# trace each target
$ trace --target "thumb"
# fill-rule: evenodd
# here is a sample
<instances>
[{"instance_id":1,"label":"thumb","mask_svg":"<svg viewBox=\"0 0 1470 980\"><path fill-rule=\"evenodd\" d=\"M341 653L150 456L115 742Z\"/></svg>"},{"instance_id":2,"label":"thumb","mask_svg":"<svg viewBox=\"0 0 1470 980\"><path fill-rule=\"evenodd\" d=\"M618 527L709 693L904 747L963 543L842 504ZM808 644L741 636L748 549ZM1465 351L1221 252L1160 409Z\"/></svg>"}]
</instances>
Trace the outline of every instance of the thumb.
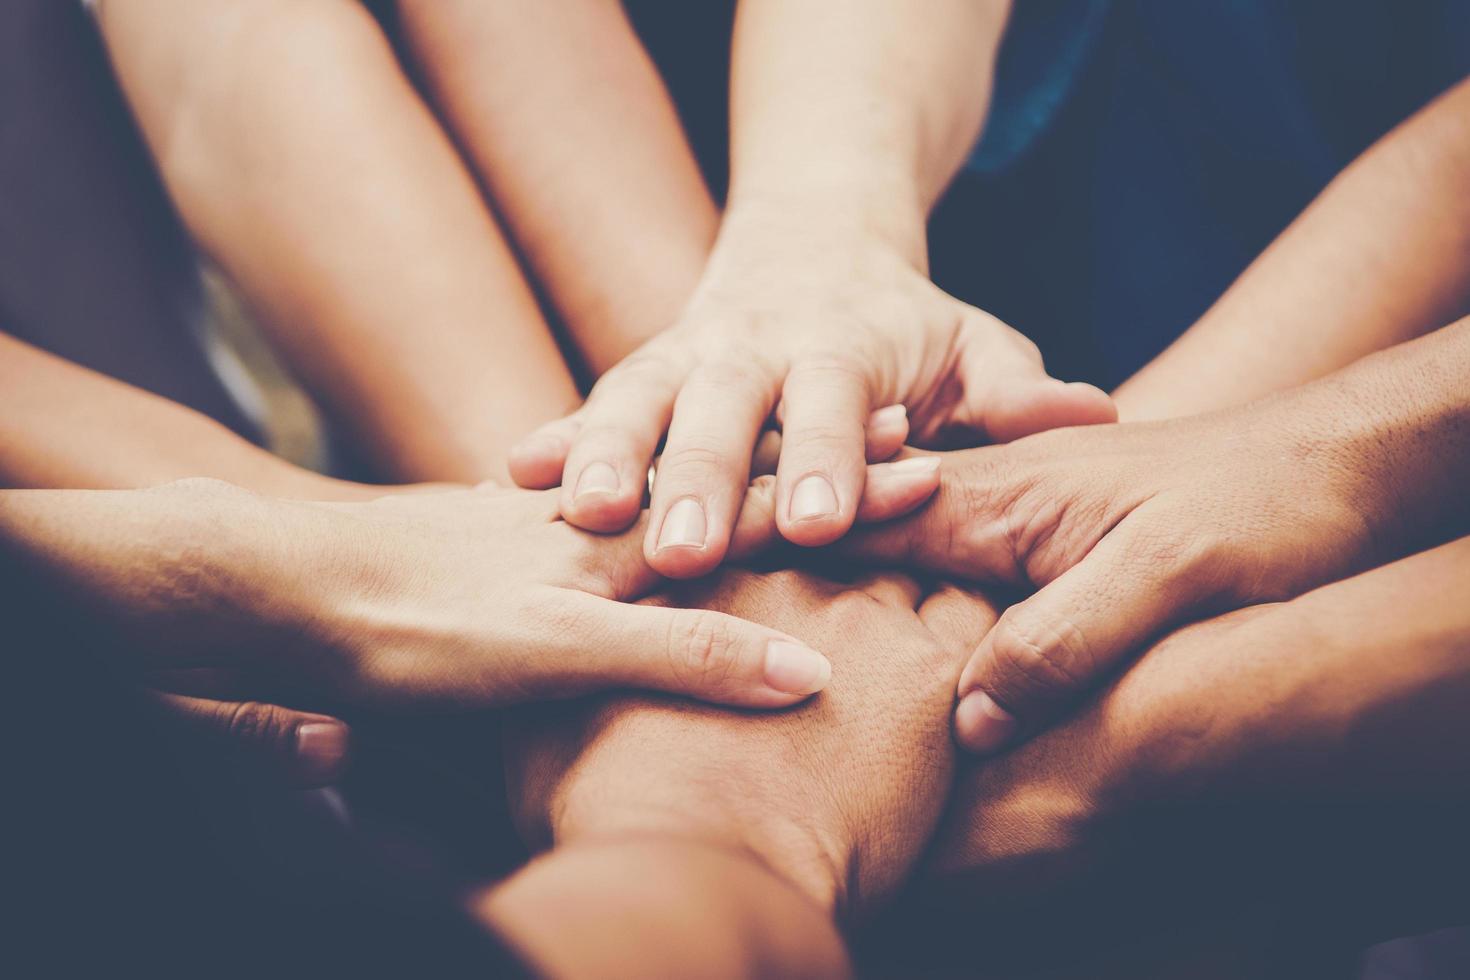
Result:
<instances>
[{"instance_id":1,"label":"thumb","mask_svg":"<svg viewBox=\"0 0 1470 980\"><path fill-rule=\"evenodd\" d=\"M556 601L562 621L577 623L577 635L558 630L558 639L537 654L528 669L535 675L523 686L534 696L564 696L613 686L660 690L725 704L757 708L778 708L793 705L825 687L831 676L831 665L824 656L787 634L716 611L626 604L574 591L559 591Z\"/></svg>"},{"instance_id":2,"label":"thumb","mask_svg":"<svg viewBox=\"0 0 1470 980\"><path fill-rule=\"evenodd\" d=\"M343 722L330 716L301 712L266 703L221 701L162 693L158 697L171 719L188 733L192 745L203 750L211 763L223 757L241 766L250 776L281 781L295 788L306 789L330 785L344 773L348 757L349 729Z\"/></svg>"},{"instance_id":3,"label":"thumb","mask_svg":"<svg viewBox=\"0 0 1470 980\"><path fill-rule=\"evenodd\" d=\"M1137 651L1148 640L1206 597L1208 576L1199 573L1204 557L1163 551L1138 530L1136 515L1129 515L1079 562L1028 599L1007 609L984 637L961 674L955 720L956 736L962 745L977 753L992 753L1012 742L1019 731L1041 725Z\"/></svg>"},{"instance_id":4,"label":"thumb","mask_svg":"<svg viewBox=\"0 0 1470 980\"><path fill-rule=\"evenodd\" d=\"M1086 383L1066 383L1047 374L1039 351L1030 340L997 322L1000 329L987 334L991 342L968 347L963 365L965 397L958 414L968 428L983 432L993 442L1007 442L1051 428L1117 422L1117 410L1111 398L1100 389Z\"/></svg>"}]
</instances>

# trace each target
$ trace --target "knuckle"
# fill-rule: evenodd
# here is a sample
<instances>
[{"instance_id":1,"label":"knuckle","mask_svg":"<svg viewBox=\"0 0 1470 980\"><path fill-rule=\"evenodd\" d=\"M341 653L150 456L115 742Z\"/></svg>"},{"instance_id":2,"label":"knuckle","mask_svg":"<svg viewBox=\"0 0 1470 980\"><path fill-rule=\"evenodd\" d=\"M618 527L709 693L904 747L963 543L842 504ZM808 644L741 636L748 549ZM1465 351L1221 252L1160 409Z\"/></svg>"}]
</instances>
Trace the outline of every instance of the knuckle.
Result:
<instances>
[{"instance_id":1,"label":"knuckle","mask_svg":"<svg viewBox=\"0 0 1470 980\"><path fill-rule=\"evenodd\" d=\"M691 373L690 385L707 388L717 393L751 396L756 395L769 399L771 384L768 374L754 353L740 346L721 350L705 361Z\"/></svg>"},{"instance_id":2,"label":"knuckle","mask_svg":"<svg viewBox=\"0 0 1470 980\"><path fill-rule=\"evenodd\" d=\"M658 481L668 486L680 480L697 480L712 473L722 477L728 473L739 469L727 453L718 448L710 441L686 439L666 449L659 464Z\"/></svg>"},{"instance_id":3,"label":"knuckle","mask_svg":"<svg viewBox=\"0 0 1470 980\"><path fill-rule=\"evenodd\" d=\"M682 376L685 371L684 361L670 352L657 348L645 348L636 351L607 371L594 387L593 394L622 394L645 391L650 384L665 384Z\"/></svg>"},{"instance_id":4,"label":"knuckle","mask_svg":"<svg viewBox=\"0 0 1470 980\"><path fill-rule=\"evenodd\" d=\"M1021 618L1008 610L993 627L990 639L991 663L996 692L1004 703L1008 699L1036 700L1049 703L1059 700L1078 690L1093 673L1095 662L1082 632L1072 623L1059 619L1042 622Z\"/></svg>"},{"instance_id":5,"label":"knuckle","mask_svg":"<svg viewBox=\"0 0 1470 980\"><path fill-rule=\"evenodd\" d=\"M704 691L720 690L728 684L737 661L736 638L728 620L720 615L702 610L675 610L670 622L670 634L668 646L671 670L676 680L689 689Z\"/></svg>"},{"instance_id":6,"label":"knuckle","mask_svg":"<svg viewBox=\"0 0 1470 980\"><path fill-rule=\"evenodd\" d=\"M278 710L272 706L256 702L242 702L231 707L225 719L225 732L232 740L249 743L278 742L284 739L286 732Z\"/></svg>"},{"instance_id":7,"label":"knuckle","mask_svg":"<svg viewBox=\"0 0 1470 980\"><path fill-rule=\"evenodd\" d=\"M583 427L577 435L576 444L581 451L602 456L611 451L616 453L627 452L630 448L631 438L626 428L600 421L596 421Z\"/></svg>"},{"instance_id":8,"label":"knuckle","mask_svg":"<svg viewBox=\"0 0 1470 980\"><path fill-rule=\"evenodd\" d=\"M793 378L800 382L807 383L858 385L866 389L868 385L868 373L866 359L852 351L823 350L804 354L792 364L788 385Z\"/></svg>"}]
</instances>

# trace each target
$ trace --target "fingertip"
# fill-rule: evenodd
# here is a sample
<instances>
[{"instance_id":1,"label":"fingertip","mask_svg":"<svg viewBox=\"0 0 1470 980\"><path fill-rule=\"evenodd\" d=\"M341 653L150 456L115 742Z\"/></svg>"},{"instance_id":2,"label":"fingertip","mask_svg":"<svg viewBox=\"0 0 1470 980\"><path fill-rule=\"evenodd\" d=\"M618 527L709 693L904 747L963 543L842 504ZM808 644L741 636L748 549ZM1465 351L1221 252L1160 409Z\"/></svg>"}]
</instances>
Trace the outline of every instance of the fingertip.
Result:
<instances>
[{"instance_id":1,"label":"fingertip","mask_svg":"<svg viewBox=\"0 0 1470 980\"><path fill-rule=\"evenodd\" d=\"M809 473L796 481L786 498L785 506L778 514L778 525L784 538L795 544L806 547L826 545L840 538L852 526L853 516L841 504L832 480L824 473Z\"/></svg>"},{"instance_id":2,"label":"fingertip","mask_svg":"<svg viewBox=\"0 0 1470 980\"><path fill-rule=\"evenodd\" d=\"M327 787L339 780L346 771L349 754L350 736L348 726L336 719L315 718L298 725L295 731L292 752L292 782L298 789Z\"/></svg>"},{"instance_id":3,"label":"fingertip","mask_svg":"<svg viewBox=\"0 0 1470 980\"><path fill-rule=\"evenodd\" d=\"M718 566L728 545L728 537L710 526L704 503L698 498L687 496L675 500L660 517L651 522L644 543L645 558L650 566L665 577L680 579L694 578L708 573Z\"/></svg>"},{"instance_id":4,"label":"fingertip","mask_svg":"<svg viewBox=\"0 0 1470 980\"><path fill-rule=\"evenodd\" d=\"M1064 387L1073 403L1075 415L1078 420L1072 424L1108 424L1118 421L1118 409L1115 401L1106 391L1094 385L1084 382L1063 382Z\"/></svg>"},{"instance_id":5,"label":"fingertip","mask_svg":"<svg viewBox=\"0 0 1470 980\"><path fill-rule=\"evenodd\" d=\"M956 741L969 752L980 755L990 755L1004 748L1013 738L1018 727L1016 719L984 691L976 690L965 695L956 707L954 719Z\"/></svg>"},{"instance_id":6,"label":"fingertip","mask_svg":"<svg viewBox=\"0 0 1470 980\"><path fill-rule=\"evenodd\" d=\"M589 531L608 533L626 530L638 517L641 511L642 484L621 472L628 469L599 459L582 466L576 475L567 472L560 497L559 505L562 516L569 523Z\"/></svg>"},{"instance_id":7,"label":"fingertip","mask_svg":"<svg viewBox=\"0 0 1470 980\"><path fill-rule=\"evenodd\" d=\"M995 441L1006 442L1049 429L1073 426L1110 423L1117 421L1117 409L1111 397L1095 386L1080 382L1067 383L1047 376L1025 383L1001 398L995 410L987 420L986 430Z\"/></svg>"},{"instance_id":8,"label":"fingertip","mask_svg":"<svg viewBox=\"0 0 1470 980\"><path fill-rule=\"evenodd\" d=\"M518 486L528 489L546 489L557 486L561 482L563 469L569 448L564 441L554 436L538 433L530 436L513 446L507 457L507 465L512 479Z\"/></svg>"},{"instance_id":9,"label":"fingertip","mask_svg":"<svg viewBox=\"0 0 1470 980\"><path fill-rule=\"evenodd\" d=\"M913 510L933 496L940 484L941 459L937 456L914 456L892 463L875 464L869 467L868 476L856 519L861 522L877 522L900 516Z\"/></svg>"},{"instance_id":10,"label":"fingertip","mask_svg":"<svg viewBox=\"0 0 1470 980\"><path fill-rule=\"evenodd\" d=\"M780 695L802 699L810 696L825 688L831 679L832 671L831 663L825 656L797 641L785 638L776 638L767 642L762 668L762 679L765 686Z\"/></svg>"},{"instance_id":11,"label":"fingertip","mask_svg":"<svg viewBox=\"0 0 1470 980\"><path fill-rule=\"evenodd\" d=\"M899 451L908 437L910 429L906 408L903 404L894 404L874 411L868 418L865 434L865 454L868 462L873 463L887 460Z\"/></svg>"}]
</instances>

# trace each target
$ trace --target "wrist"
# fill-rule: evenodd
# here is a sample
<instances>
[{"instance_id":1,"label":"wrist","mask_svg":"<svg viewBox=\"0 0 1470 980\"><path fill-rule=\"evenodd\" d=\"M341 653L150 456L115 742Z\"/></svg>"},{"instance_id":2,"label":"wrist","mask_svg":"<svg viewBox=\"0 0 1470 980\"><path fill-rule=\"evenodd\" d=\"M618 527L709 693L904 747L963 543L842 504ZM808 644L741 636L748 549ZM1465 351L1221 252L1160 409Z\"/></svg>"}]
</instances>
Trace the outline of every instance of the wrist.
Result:
<instances>
[{"instance_id":1,"label":"wrist","mask_svg":"<svg viewBox=\"0 0 1470 980\"><path fill-rule=\"evenodd\" d=\"M833 172L808 181L793 176L779 182L752 181L733 184L716 243L716 250L747 244L760 251L770 242L794 235L820 242L831 242L845 251L868 248L891 251L921 272L928 272L927 215L920 191L912 180L877 174L846 174Z\"/></svg>"}]
</instances>

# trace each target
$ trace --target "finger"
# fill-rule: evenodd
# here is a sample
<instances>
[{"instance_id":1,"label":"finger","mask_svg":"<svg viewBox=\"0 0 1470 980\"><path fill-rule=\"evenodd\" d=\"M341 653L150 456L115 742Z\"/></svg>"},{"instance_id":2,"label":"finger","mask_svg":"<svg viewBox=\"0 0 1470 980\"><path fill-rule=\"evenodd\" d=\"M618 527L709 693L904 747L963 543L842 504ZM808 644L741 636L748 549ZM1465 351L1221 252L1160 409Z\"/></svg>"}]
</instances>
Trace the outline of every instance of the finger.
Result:
<instances>
[{"instance_id":1,"label":"finger","mask_svg":"<svg viewBox=\"0 0 1470 980\"><path fill-rule=\"evenodd\" d=\"M346 770L349 746L349 729L343 722L330 716L301 712L266 703L218 701L163 693L157 696L174 720L187 730L195 746L233 761L252 774L282 780L296 788L314 788L333 784Z\"/></svg>"},{"instance_id":2,"label":"finger","mask_svg":"<svg viewBox=\"0 0 1470 980\"><path fill-rule=\"evenodd\" d=\"M1005 505L1012 497L1016 477L1007 473L997 449L984 448L936 456L941 460L938 489L919 503L913 512L855 530L833 546L841 553L864 561L920 568L969 580L1029 584L1017 564ZM908 459L889 465L889 475ZM890 492L880 486L875 498Z\"/></svg>"},{"instance_id":3,"label":"finger","mask_svg":"<svg viewBox=\"0 0 1470 980\"><path fill-rule=\"evenodd\" d=\"M858 511L858 522L874 522L895 519L922 505L935 492L940 482L940 465L937 457L915 457L895 462L870 465ZM733 558L748 558L773 544L779 537L776 521L776 480L771 475L754 480L747 489L728 553Z\"/></svg>"},{"instance_id":4,"label":"finger","mask_svg":"<svg viewBox=\"0 0 1470 980\"><path fill-rule=\"evenodd\" d=\"M1063 382L1048 375L1037 345L1013 329L977 310L972 333L987 340L968 345L964 354L965 403L959 415L993 442L1006 442L1050 428L1116 422L1118 413L1109 395L1089 384Z\"/></svg>"},{"instance_id":5,"label":"finger","mask_svg":"<svg viewBox=\"0 0 1470 980\"><path fill-rule=\"evenodd\" d=\"M869 413L868 383L862 372L844 357L824 356L803 358L793 365L782 390L784 413L782 451L777 473L778 526L783 536L797 544L811 546L826 545L844 534L854 522L865 479L866 424Z\"/></svg>"},{"instance_id":6,"label":"finger","mask_svg":"<svg viewBox=\"0 0 1470 980\"><path fill-rule=\"evenodd\" d=\"M1048 722L1061 708L1139 650L1145 641L1210 594L1207 549L1162 549L1138 528L1146 526L1136 510L1093 547L1086 557L1028 599L1008 609L986 635L961 674L955 728L961 744L978 753L991 753L1011 742L1018 732Z\"/></svg>"},{"instance_id":7,"label":"finger","mask_svg":"<svg viewBox=\"0 0 1470 980\"><path fill-rule=\"evenodd\" d=\"M888 460L899 452L909 435L909 425L906 408L900 403L875 410L868 418L865 433L865 458L870 464Z\"/></svg>"},{"instance_id":8,"label":"finger","mask_svg":"<svg viewBox=\"0 0 1470 980\"><path fill-rule=\"evenodd\" d=\"M857 521L870 523L888 520L910 512L932 496L941 484L941 459L937 456L912 456L895 462L874 464L868 467L863 492L857 511Z\"/></svg>"},{"instance_id":9,"label":"finger","mask_svg":"<svg viewBox=\"0 0 1470 980\"><path fill-rule=\"evenodd\" d=\"M725 704L757 708L778 708L793 705L825 687L832 673L828 659L788 634L715 611L625 604L580 593L561 592L556 601L556 619L573 627L556 631L558 642L533 657L529 690L546 695L573 695L604 688L629 687L660 690Z\"/></svg>"},{"instance_id":10,"label":"finger","mask_svg":"<svg viewBox=\"0 0 1470 980\"><path fill-rule=\"evenodd\" d=\"M992 442L1007 442L1048 429L1078 425L1105 424L1117 421L1117 410L1111 398L1099 388L1086 383L1061 381L1044 375L1033 378L1012 378L994 388L984 427Z\"/></svg>"},{"instance_id":11,"label":"finger","mask_svg":"<svg viewBox=\"0 0 1470 980\"><path fill-rule=\"evenodd\" d=\"M869 416L865 434L865 456L868 463L876 463L891 460L902 448L909 435L909 424L905 406L900 404L878 409ZM781 432L768 428L761 433L753 453L750 475L752 479L776 472L782 445Z\"/></svg>"},{"instance_id":12,"label":"finger","mask_svg":"<svg viewBox=\"0 0 1470 980\"><path fill-rule=\"evenodd\" d=\"M561 481L567 455L581 426L580 411L542 425L516 443L508 453L507 464L511 477L518 486L529 489L545 489L557 486Z\"/></svg>"},{"instance_id":13,"label":"finger","mask_svg":"<svg viewBox=\"0 0 1470 980\"><path fill-rule=\"evenodd\" d=\"M983 596L947 583L925 598L918 611L921 620L946 647L971 653L998 619L994 605Z\"/></svg>"},{"instance_id":14,"label":"finger","mask_svg":"<svg viewBox=\"0 0 1470 980\"><path fill-rule=\"evenodd\" d=\"M621 530L629 526L641 511L649 464L664 432L685 373L679 361L650 354L637 354L612 369L596 384L581 412L581 427L567 456L559 502L564 519L585 529L604 532Z\"/></svg>"},{"instance_id":15,"label":"finger","mask_svg":"<svg viewBox=\"0 0 1470 980\"><path fill-rule=\"evenodd\" d=\"M774 393L775 380L749 356L737 355L699 366L679 393L657 475L650 508L651 522L644 551L651 566L664 575L676 578L694 577L711 571L724 557L747 484L752 452L759 430L769 414Z\"/></svg>"},{"instance_id":16,"label":"finger","mask_svg":"<svg viewBox=\"0 0 1470 980\"><path fill-rule=\"evenodd\" d=\"M767 429L760 433L753 453L749 475L752 480L760 476L775 474L779 459L782 442L780 431Z\"/></svg>"}]
</instances>

